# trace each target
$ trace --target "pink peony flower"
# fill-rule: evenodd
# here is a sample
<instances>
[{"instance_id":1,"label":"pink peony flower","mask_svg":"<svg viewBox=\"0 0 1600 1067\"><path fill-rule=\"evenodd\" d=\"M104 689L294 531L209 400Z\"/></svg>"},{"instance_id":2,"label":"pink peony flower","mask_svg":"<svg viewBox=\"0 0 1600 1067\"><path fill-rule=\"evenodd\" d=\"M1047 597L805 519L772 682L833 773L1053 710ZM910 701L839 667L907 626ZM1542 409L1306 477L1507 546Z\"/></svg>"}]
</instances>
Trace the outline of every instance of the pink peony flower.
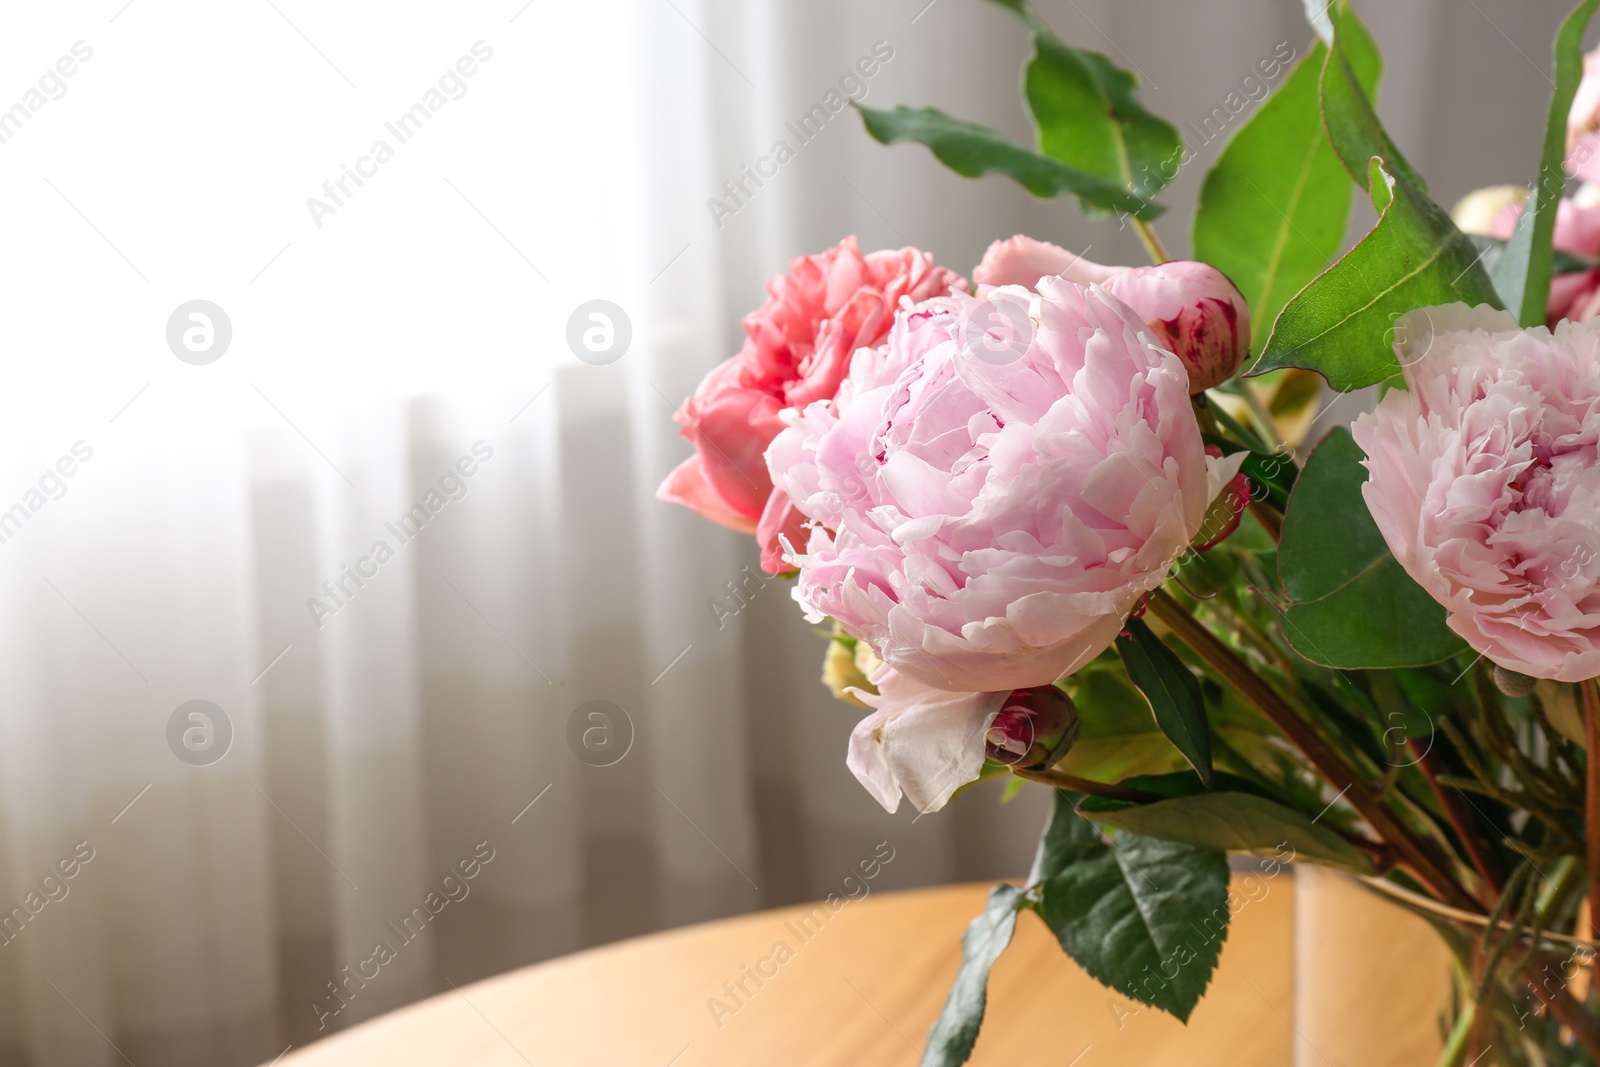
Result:
<instances>
[{"instance_id":1,"label":"pink peony flower","mask_svg":"<svg viewBox=\"0 0 1600 1067\"><path fill-rule=\"evenodd\" d=\"M1600 48L1584 56L1584 72L1570 109L1567 123L1566 166L1570 173L1587 182L1600 182Z\"/></svg>"},{"instance_id":2,"label":"pink peony flower","mask_svg":"<svg viewBox=\"0 0 1600 1067\"><path fill-rule=\"evenodd\" d=\"M1506 240L1511 236L1526 202L1527 190L1521 187L1502 186L1479 190L1459 201L1451 215L1463 232ZM1546 320L1552 326L1561 320L1585 321L1600 314L1600 268L1556 274L1552 279ZM1586 257L1600 256L1600 206L1593 202L1593 195L1581 198L1565 198L1559 201L1553 239L1554 248Z\"/></svg>"},{"instance_id":3,"label":"pink peony flower","mask_svg":"<svg viewBox=\"0 0 1600 1067\"><path fill-rule=\"evenodd\" d=\"M1600 327L1570 322L1522 331L1509 313L1454 304L1415 311L1401 319L1399 354L1408 391L1394 390L1353 425L1354 437L1368 455L1365 500L1393 553L1408 573L1448 610L1449 627L1492 662L1522 674L1571 682L1600 674Z\"/></svg>"},{"instance_id":4,"label":"pink peony flower","mask_svg":"<svg viewBox=\"0 0 1600 1067\"><path fill-rule=\"evenodd\" d=\"M778 535L798 536L800 520L772 485L762 453L782 428L781 411L832 398L857 348L880 344L902 297L917 301L967 287L964 278L936 265L926 253L910 248L862 255L853 236L828 251L791 260L789 273L770 280L767 303L742 321L747 337L741 352L712 370L676 416L683 436L695 445L695 454L671 472L656 493L659 500L682 504L723 525L759 536L766 571L779 572Z\"/></svg>"},{"instance_id":5,"label":"pink peony flower","mask_svg":"<svg viewBox=\"0 0 1600 1067\"><path fill-rule=\"evenodd\" d=\"M1247 302L1225 275L1207 264L1190 261L1173 261L1156 266L1134 268L1101 266L1050 243L1019 235L991 244L973 276L979 285L1018 285L1034 290L1044 277L1054 277L1079 285L1101 284L1136 312L1153 333L1158 344L1179 356L1189 375L1191 393L1199 394L1229 379L1249 355L1250 320Z\"/></svg>"},{"instance_id":6,"label":"pink peony flower","mask_svg":"<svg viewBox=\"0 0 1600 1067\"><path fill-rule=\"evenodd\" d=\"M1140 318L1108 292L1047 277L1036 296L1016 286L990 290L983 300L957 293L900 311L882 352L858 352L835 401L793 412L766 455L774 482L813 523L804 552L793 548L800 574L794 595L814 622L831 615L898 674L929 687L953 692L992 693L1048 684L1080 667L1113 643L1128 613L1157 585L1203 523L1209 502L1236 470L1240 458L1207 461L1190 401L1186 376L1177 358L1159 347ZM987 323L976 340L972 323Z\"/></svg>"}]
</instances>

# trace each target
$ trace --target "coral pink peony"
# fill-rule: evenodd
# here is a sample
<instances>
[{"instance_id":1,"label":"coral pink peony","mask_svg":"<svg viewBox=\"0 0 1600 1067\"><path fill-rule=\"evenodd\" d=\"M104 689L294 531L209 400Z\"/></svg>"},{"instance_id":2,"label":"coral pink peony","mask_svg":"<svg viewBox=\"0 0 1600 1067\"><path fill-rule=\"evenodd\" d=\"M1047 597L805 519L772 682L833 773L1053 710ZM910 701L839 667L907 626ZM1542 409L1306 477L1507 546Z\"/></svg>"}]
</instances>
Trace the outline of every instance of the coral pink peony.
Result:
<instances>
[{"instance_id":1,"label":"coral pink peony","mask_svg":"<svg viewBox=\"0 0 1600 1067\"><path fill-rule=\"evenodd\" d=\"M767 303L743 320L747 340L739 353L711 371L677 415L682 435L694 444L695 454L670 473L657 492L657 499L684 504L711 520L740 531L757 534L763 550L763 565L771 574L779 571L778 536L786 531L791 538L800 534L799 518L773 487L762 455L782 426L781 411L832 398L857 348L881 343L901 298L917 301L967 287L964 278L935 265L929 255L912 248L862 255L853 236L828 251L791 260L789 273L770 280Z\"/></svg>"},{"instance_id":2,"label":"coral pink peony","mask_svg":"<svg viewBox=\"0 0 1600 1067\"><path fill-rule=\"evenodd\" d=\"M1401 319L1399 353L1408 390L1393 390L1353 425L1355 438L1368 455L1364 497L1391 550L1410 575L1448 610L1449 627L1496 665L1534 677L1576 682L1600 673L1600 328L1569 322L1522 331L1509 313L1454 304L1415 311Z\"/></svg>"},{"instance_id":3,"label":"coral pink peony","mask_svg":"<svg viewBox=\"0 0 1600 1067\"><path fill-rule=\"evenodd\" d=\"M814 524L803 552L794 545L800 577L794 594L813 622L830 615L898 673L933 689L988 694L1048 684L1083 665L1113 642L1127 615L1166 573L1200 528L1213 495L1236 471L1239 458L1207 461L1182 367L1129 308L1105 291L1046 278L1035 295L1015 286L987 291L984 300L957 293L900 311L882 352L859 352L834 404L814 404L794 414L766 454L774 482ZM981 346L972 342L974 321L988 321Z\"/></svg>"},{"instance_id":4,"label":"coral pink peony","mask_svg":"<svg viewBox=\"0 0 1600 1067\"><path fill-rule=\"evenodd\" d=\"M1157 343L1178 355L1189 375L1191 393L1200 393L1229 379L1249 355L1250 320L1247 302L1225 275L1207 264L1190 261L1173 261L1156 266L1135 268L1101 266L1050 243L1019 235L990 245L974 275L976 283L995 286L1020 285L1033 290L1044 277L1055 277L1079 285L1101 284L1138 314L1154 335Z\"/></svg>"}]
</instances>

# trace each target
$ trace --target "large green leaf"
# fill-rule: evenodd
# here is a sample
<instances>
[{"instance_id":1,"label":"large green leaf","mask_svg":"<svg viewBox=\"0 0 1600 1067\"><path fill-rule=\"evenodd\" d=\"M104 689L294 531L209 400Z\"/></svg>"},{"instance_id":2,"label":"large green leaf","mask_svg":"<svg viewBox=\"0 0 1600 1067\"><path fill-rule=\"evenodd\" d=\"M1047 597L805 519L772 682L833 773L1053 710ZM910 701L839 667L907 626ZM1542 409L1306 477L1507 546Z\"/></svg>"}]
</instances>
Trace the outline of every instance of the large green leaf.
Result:
<instances>
[{"instance_id":1,"label":"large green leaf","mask_svg":"<svg viewBox=\"0 0 1600 1067\"><path fill-rule=\"evenodd\" d=\"M1324 131L1319 99L1319 83L1327 49L1320 41L1232 138L1203 182L1193 228L1195 257L1218 268L1236 284L1247 299L1258 339L1265 337L1284 304L1329 264L1343 245L1351 201L1350 180ZM1353 22L1347 49L1356 78L1369 93L1376 88L1381 65L1375 47Z\"/></svg>"},{"instance_id":2,"label":"large green leaf","mask_svg":"<svg viewBox=\"0 0 1600 1067\"><path fill-rule=\"evenodd\" d=\"M1074 48L1047 33L1035 35L1035 54L1025 73L1024 90L1037 127L1041 153L1147 197L1168 183L1167 168L1176 174L1177 157L1182 153L1182 142L1175 127L1145 110L1138 101L1134 76L1114 66L1103 55Z\"/></svg>"},{"instance_id":3,"label":"large green leaf","mask_svg":"<svg viewBox=\"0 0 1600 1067\"><path fill-rule=\"evenodd\" d=\"M1115 641L1129 677L1147 699L1159 728L1192 766L1207 786L1211 784L1213 772L1209 729L1204 699L1197 679L1181 659L1156 636L1142 619L1131 618Z\"/></svg>"},{"instance_id":4,"label":"large green leaf","mask_svg":"<svg viewBox=\"0 0 1600 1067\"><path fill-rule=\"evenodd\" d=\"M1496 287L1523 327L1533 327L1545 323L1552 270L1552 242L1557 210L1565 185L1566 121L1583 71L1582 36L1600 0L1585 0L1562 22L1554 46L1554 82L1537 182L1492 277Z\"/></svg>"},{"instance_id":5,"label":"large green leaf","mask_svg":"<svg viewBox=\"0 0 1600 1067\"><path fill-rule=\"evenodd\" d=\"M1353 249L1300 292L1282 311L1251 374L1287 367L1301 367L1321 373L1336 390L1346 391L1383 381L1400 373L1393 349L1393 321L1415 308L1454 302L1500 306L1500 300L1479 261L1479 251L1428 196L1409 183L1391 176L1374 156L1372 190L1374 206L1381 214L1376 225Z\"/></svg>"},{"instance_id":6,"label":"large green leaf","mask_svg":"<svg viewBox=\"0 0 1600 1067\"><path fill-rule=\"evenodd\" d=\"M1039 148L1045 155L1146 197L1161 189L1175 174L1183 146L1176 127L1145 110L1138 98L1134 75L1113 65L1104 55L1068 46L1034 15L1026 0L991 0L1016 14L1034 32L1035 53L1024 74L1024 91L1036 125Z\"/></svg>"},{"instance_id":7,"label":"large green leaf","mask_svg":"<svg viewBox=\"0 0 1600 1067\"><path fill-rule=\"evenodd\" d=\"M1104 210L1125 212L1145 220L1159 215L1161 208L1111 181L1021 147L988 128L951 117L932 107L913 109L902 106L881 110L858 106L867 132L884 145L906 140L926 145L941 162L962 176L975 177L994 172L1012 177L1037 197L1048 198L1071 192L1083 202Z\"/></svg>"},{"instance_id":8,"label":"large green leaf","mask_svg":"<svg viewBox=\"0 0 1600 1067\"><path fill-rule=\"evenodd\" d=\"M1429 198L1424 182L1380 124L1360 73L1372 43L1347 5L1337 4L1327 10L1334 36L1322 66L1320 104L1329 142L1348 172L1369 192L1380 219L1371 231L1347 254L1312 281L1283 308L1251 374L1293 366L1318 371L1340 392L1383 381L1399 372L1392 348L1393 323L1401 314L1420 307L1457 301L1501 307L1501 301L1480 261L1480 250L1454 226L1447 213Z\"/></svg>"},{"instance_id":9,"label":"large green leaf","mask_svg":"<svg viewBox=\"0 0 1600 1067\"><path fill-rule=\"evenodd\" d=\"M1140 805L1089 797L1078 807L1082 817L1112 828L1129 831L1140 835L1228 851L1282 859L1284 847L1292 849L1296 858L1365 875L1374 872L1367 854L1330 829L1289 808L1265 798L1240 792L1206 792Z\"/></svg>"},{"instance_id":10,"label":"large green leaf","mask_svg":"<svg viewBox=\"0 0 1600 1067\"><path fill-rule=\"evenodd\" d=\"M1082 856L1085 850L1101 842L1100 833L1094 824L1078 814L1075 796L1064 790L1056 789L1054 793L1052 813L1043 833L1026 883L1032 887L1058 874Z\"/></svg>"},{"instance_id":11,"label":"large green leaf","mask_svg":"<svg viewBox=\"0 0 1600 1067\"><path fill-rule=\"evenodd\" d=\"M1045 882L1037 909L1066 952L1093 977L1119 992L1186 1021L1209 982L1225 937L1229 872L1224 852L1127 834L1118 834L1112 843L1093 846L1060 873Z\"/></svg>"},{"instance_id":12,"label":"large green leaf","mask_svg":"<svg viewBox=\"0 0 1600 1067\"><path fill-rule=\"evenodd\" d=\"M1377 61L1376 50L1371 39L1346 3L1337 3L1327 9L1334 31L1334 39L1324 59L1320 82L1321 110L1329 141L1351 177L1365 188L1370 182L1369 162L1373 157L1383 158L1386 170L1425 194L1426 182L1404 157L1379 121L1361 75L1362 64Z\"/></svg>"},{"instance_id":13,"label":"large green leaf","mask_svg":"<svg viewBox=\"0 0 1600 1067\"><path fill-rule=\"evenodd\" d=\"M1316 448L1298 477L1286 511L1278 557L1279 573L1289 604L1282 614L1283 634L1299 653L1315 663L1344 670L1417 666L1442 660L1463 650L1465 644L1445 625L1446 610L1408 576L1390 551L1367 508L1361 489L1366 477L1361 450L1345 428L1334 428Z\"/></svg>"},{"instance_id":14,"label":"large green leaf","mask_svg":"<svg viewBox=\"0 0 1600 1067\"><path fill-rule=\"evenodd\" d=\"M930 1029L920 1067L956 1067L967 1062L979 1032L986 1007L988 977L993 964L1008 946L1013 936L1018 911L1024 904L1023 889L1008 885L999 885L992 890L985 910L970 922L963 938L961 964L942 1011Z\"/></svg>"}]
</instances>

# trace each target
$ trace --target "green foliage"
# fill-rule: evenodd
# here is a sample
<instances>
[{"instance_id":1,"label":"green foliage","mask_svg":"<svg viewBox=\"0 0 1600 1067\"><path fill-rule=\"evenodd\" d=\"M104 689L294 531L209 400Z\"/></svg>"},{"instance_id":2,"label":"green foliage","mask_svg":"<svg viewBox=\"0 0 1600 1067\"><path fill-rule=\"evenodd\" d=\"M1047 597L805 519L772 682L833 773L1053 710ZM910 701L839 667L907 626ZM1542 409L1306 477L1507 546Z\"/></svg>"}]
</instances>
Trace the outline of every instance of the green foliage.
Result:
<instances>
[{"instance_id":1,"label":"green foliage","mask_svg":"<svg viewBox=\"0 0 1600 1067\"><path fill-rule=\"evenodd\" d=\"M1282 614L1283 635L1303 657L1321 665L1347 669L1417 666L1442 660L1461 651L1465 644L1445 625L1445 609L1409 577L1389 550L1361 495L1366 475L1361 451L1347 430L1337 427L1317 446L1299 476L1284 521L1277 562L1284 592L1290 602Z\"/></svg>"},{"instance_id":2,"label":"green foliage","mask_svg":"<svg viewBox=\"0 0 1600 1067\"><path fill-rule=\"evenodd\" d=\"M1129 678L1145 696L1159 727L1209 787L1213 773L1210 739L1204 700L1197 679L1181 659L1158 638L1141 619L1129 619L1116 643Z\"/></svg>"},{"instance_id":3,"label":"green foliage","mask_svg":"<svg viewBox=\"0 0 1600 1067\"><path fill-rule=\"evenodd\" d=\"M1210 980L1226 934L1229 871L1225 855L1220 851L1120 833L1113 842L1084 846L1080 857L1044 883L1037 910L1067 953L1093 977L1117 991L1186 1021Z\"/></svg>"},{"instance_id":4,"label":"green foliage","mask_svg":"<svg viewBox=\"0 0 1600 1067\"><path fill-rule=\"evenodd\" d=\"M1115 67L1103 55L1073 48L1048 33L1035 34L1035 54L1024 75L1025 94L1037 128L1039 148L1046 155L1147 197L1168 182L1163 172L1182 152L1182 143L1174 126L1144 110L1138 102L1134 75Z\"/></svg>"},{"instance_id":5,"label":"green foliage","mask_svg":"<svg viewBox=\"0 0 1600 1067\"><path fill-rule=\"evenodd\" d=\"M859 106L868 134L885 144L906 140L927 145L941 162L966 178L994 172L1012 177L1037 197L1050 198L1069 193L1077 197L1081 208L1088 213L1122 212L1147 221L1163 209L1145 199L1166 184L1168 167L1182 151L1176 127L1145 110L1138 101L1135 78L1100 54L1070 46L1052 33L1031 11L1024 0L992 0L1017 15L1033 33L1035 50L1024 74L1025 97L1033 116L1038 142L1037 151L1013 143L992 129L953 118L934 108L878 110Z\"/></svg>"},{"instance_id":6,"label":"green foliage","mask_svg":"<svg viewBox=\"0 0 1600 1067\"><path fill-rule=\"evenodd\" d=\"M927 146L940 161L961 176L972 177L998 172L1012 178L1037 197L1050 198L1069 192L1077 195L1083 204L1109 211L1124 211L1139 218L1153 218L1162 209L1116 184L1017 145L989 128L950 117L935 108L910 109L900 105L889 111L857 106L868 133L884 145L908 140Z\"/></svg>"},{"instance_id":7,"label":"green foliage","mask_svg":"<svg viewBox=\"0 0 1600 1067\"><path fill-rule=\"evenodd\" d=\"M1155 838L1271 858L1286 859L1285 851L1292 848L1295 858L1360 874L1371 874L1373 869L1367 854L1346 841L1339 834L1272 800L1242 792L1204 792L1143 805L1089 797L1078 807L1081 815L1105 826Z\"/></svg>"},{"instance_id":8,"label":"green foliage","mask_svg":"<svg viewBox=\"0 0 1600 1067\"><path fill-rule=\"evenodd\" d=\"M1252 373L1295 366L1317 371L1341 392L1384 381L1400 370L1392 349L1394 319L1414 308L1457 301L1501 307L1500 299L1480 261L1479 249L1455 227L1448 214L1428 197L1425 184L1380 125L1358 72L1370 41L1349 9L1337 6L1329 11L1336 33L1323 63L1319 102L1330 144L1349 172L1370 194L1380 216L1374 228L1348 253L1311 282L1282 309Z\"/></svg>"},{"instance_id":9,"label":"green foliage","mask_svg":"<svg viewBox=\"0 0 1600 1067\"><path fill-rule=\"evenodd\" d=\"M1600 0L1585 0L1562 22L1554 47L1554 83L1536 186L1494 271L1493 280L1507 307L1514 311L1523 327L1533 327L1545 322L1553 263L1553 237L1557 207L1565 186L1566 121L1583 71L1582 36Z\"/></svg>"},{"instance_id":10,"label":"green foliage","mask_svg":"<svg viewBox=\"0 0 1600 1067\"><path fill-rule=\"evenodd\" d=\"M1238 286L1249 304L1258 349L1285 303L1319 273L1338 253L1344 240L1351 199L1350 181L1324 131L1318 89L1328 48L1319 42L1283 83L1236 132L1204 180L1192 231L1195 257L1220 269ZM1375 91L1381 64L1370 38L1352 20L1345 46L1354 76L1367 93Z\"/></svg>"},{"instance_id":11,"label":"green foliage","mask_svg":"<svg viewBox=\"0 0 1600 1067\"><path fill-rule=\"evenodd\" d=\"M961 965L940 1015L930 1029L920 1067L955 1067L968 1061L986 1009L988 975L994 963L1009 945L1014 932L1018 910L1024 905L1023 889L1008 885L999 885L992 890L985 910L971 921L963 938Z\"/></svg>"}]
</instances>

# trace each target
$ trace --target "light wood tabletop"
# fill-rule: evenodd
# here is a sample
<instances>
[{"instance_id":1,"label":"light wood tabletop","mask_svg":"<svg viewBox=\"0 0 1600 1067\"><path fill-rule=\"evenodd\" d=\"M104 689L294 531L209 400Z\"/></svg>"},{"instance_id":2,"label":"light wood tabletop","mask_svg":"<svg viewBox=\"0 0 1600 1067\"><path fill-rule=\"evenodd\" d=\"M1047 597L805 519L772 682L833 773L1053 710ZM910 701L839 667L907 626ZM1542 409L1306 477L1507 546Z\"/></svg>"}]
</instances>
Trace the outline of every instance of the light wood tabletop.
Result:
<instances>
[{"instance_id":1,"label":"light wood tabletop","mask_svg":"<svg viewBox=\"0 0 1600 1067\"><path fill-rule=\"evenodd\" d=\"M938 1012L959 962L961 934L981 908L990 886L969 885L898 893L873 893L821 921L808 906L784 908L642 937L509 972L389 1013L281 1058L278 1067L410 1067L416 1065L463 1067L686 1067L796 1065L915 1067L927 1029ZM1235 916L1212 986L1187 1025L1111 993L1068 960L1036 915L1020 915L1014 942L991 974L988 1015L972 1063L1107 1067L1226 1065L1230 1067L1286 1067L1292 1060L1293 887L1288 876L1254 885Z\"/></svg>"}]
</instances>

